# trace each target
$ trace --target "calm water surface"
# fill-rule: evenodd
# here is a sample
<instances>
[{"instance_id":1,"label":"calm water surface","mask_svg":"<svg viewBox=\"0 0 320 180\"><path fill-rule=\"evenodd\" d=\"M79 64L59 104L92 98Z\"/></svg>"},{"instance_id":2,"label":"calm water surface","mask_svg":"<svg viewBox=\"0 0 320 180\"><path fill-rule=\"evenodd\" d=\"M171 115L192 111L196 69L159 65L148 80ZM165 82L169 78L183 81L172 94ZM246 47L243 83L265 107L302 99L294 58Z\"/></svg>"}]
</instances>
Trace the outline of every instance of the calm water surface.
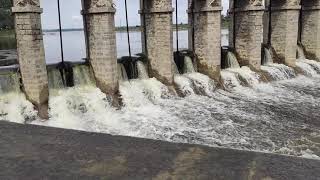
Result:
<instances>
[{"instance_id":1,"label":"calm water surface","mask_svg":"<svg viewBox=\"0 0 320 180\"><path fill-rule=\"evenodd\" d=\"M84 31L72 31L70 32L63 32L64 58L68 61L77 61L81 60L86 57L85 42ZM61 61L60 48L60 41L58 32L45 32L44 35L44 42L46 58L47 63L55 63ZM128 51L127 36L126 32L117 32L116 36L117 42L117 57L128 56ZM131 49L133 54L142 53L141 32L131 32L130 35ZM179 32L179 48L188 48L188 31L184 30ZM228 45L228 30L222 30L222 45L224 46ZM176 36L174 32L174 47L176 47Z\"/></svg>"}]
</instances>

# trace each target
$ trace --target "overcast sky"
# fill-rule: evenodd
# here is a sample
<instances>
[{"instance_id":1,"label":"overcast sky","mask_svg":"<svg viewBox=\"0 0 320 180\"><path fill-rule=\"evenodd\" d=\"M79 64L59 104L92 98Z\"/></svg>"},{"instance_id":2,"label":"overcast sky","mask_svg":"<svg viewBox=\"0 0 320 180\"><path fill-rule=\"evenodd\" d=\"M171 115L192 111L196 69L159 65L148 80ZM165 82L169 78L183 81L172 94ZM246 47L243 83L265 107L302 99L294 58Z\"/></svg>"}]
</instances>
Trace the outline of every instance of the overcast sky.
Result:
<instances>
[{"instance_id":1,"label":"overcast sky","mask_svg":"<svg viewBox=\"0 0 320 180\"><path fill-rule=\"evenodd\" d=\"M62 19L62 24L63 28L83 28L82 21L82 16L80 15L81 5L81 0L60 0L61 13ZM58 29L57 4L56 0L41 0L41 5L44 11L42 15L42 19L43 29ZM138 12L139 8L140 10L139 0L128 0L129 25L140 25L140 20ZM125 25L125 15L124 0L114 0L116 5L117 9L115 20L116 22L116 26ZM187 15L186 11L187 7L187 0L178 0L178 13L179 23L187 23ZM223 13L225 14L228 8L228 4L229 0L222 0L223 8ZM174 9L175 7L175 3L173 3Z\"/></svg>"}]
</instances>

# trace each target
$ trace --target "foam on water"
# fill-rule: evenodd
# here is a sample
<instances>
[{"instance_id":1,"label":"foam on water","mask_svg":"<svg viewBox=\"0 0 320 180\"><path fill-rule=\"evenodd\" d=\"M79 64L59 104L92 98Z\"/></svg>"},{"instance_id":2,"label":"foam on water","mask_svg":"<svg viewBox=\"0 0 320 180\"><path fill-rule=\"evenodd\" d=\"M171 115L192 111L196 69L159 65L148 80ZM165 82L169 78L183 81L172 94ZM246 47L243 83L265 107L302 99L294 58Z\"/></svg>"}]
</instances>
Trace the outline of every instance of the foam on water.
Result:
<instances>
[{"instance_id":1,"label":"foam on water","mask_svg":"<svg viewBox=\"0 0 320 180\"><path fill-rule=\"evenodd\" d=\"M24 123L27 121L32 121L37 119L37 111L35 111L33 106L30 102L26 100L25 96L21 93L13 92L9 93L0 95L0 120L3 121L9 121L19 123Z\"/></svg>"},{"instance_id":2,"label":"foam on water","mask_svg":"<svg viewBox=\"0 0 320 180\"><path fill-rule=\"evenodd\" d=\"M261 70L267 72L273 79L274 80L281 80L290 79L296 77L296 73L295 73L294 69L282 64L270 63L269 64L262 66L261 65Z\"/></svg>"},{"instance_id":3,"label":"foam on water","mask_svg":"<svg viewBox=\"0 0 320 180\"><path fill-rule=\"evenodd\" d=\"M240 149L279 153L311 158L319 158L320 154L319 140L320 134L320 127L319 123L320 115L320 80L318 76L310 77L302 76L292 79L283 80L266 84L259 82L259 76L248 68L222 70L222 77L226 84L226 80L230 79L232 92L216 89L214 83L208 77L198 73L192 73L175 76L174 80L180 90L188 95L184 98L171 95L167 87L154 78L126 81L120 83L120 93L123 99L124 107L120 110L111 107L105 95L99 89L92 85L82 85L71 88L62 89L50 94L50 119L45 122L38 120L33 121L34 124L89 131L155 139L183 143L191 143ZM34 117L36 113L32 110L32 105L15 94L16 98L9 97L0 100L2 114L10 112L11 116L5 114L1 120L24 122L24 117ZM251 83L251 87L242 86L243 81ZM206 95L197 95L200 88ZM13 101L10 109L7 101Z\"/></svg>"},{"instance_id":4,"label":"foam on water","mask_svg":"<svg viewBox=\"0 0 320 180\"><path fill-rule=\"evenodd\" d=\"M223 70L222 69L221 75L224 85L225 88L230 89L237 87L241 87L243 85L250 86L254 86L260 83L260 75L250 69L249 67L244 66L240 68L230 68Z\"/></svg>"},{"instance_id":5,"label":"foam on water","mask_svg":"<svg viewBox=\"0 0 320 180\"><path fill-rule=\"evenodd\" d=\"M314 76L318 74L318 73L314 67L309 63L305 62L307 61L311 61L312 60L298 59L296 62L297 67L299 67L303 72L306 76Z\"/></svg>"}]
</instances>

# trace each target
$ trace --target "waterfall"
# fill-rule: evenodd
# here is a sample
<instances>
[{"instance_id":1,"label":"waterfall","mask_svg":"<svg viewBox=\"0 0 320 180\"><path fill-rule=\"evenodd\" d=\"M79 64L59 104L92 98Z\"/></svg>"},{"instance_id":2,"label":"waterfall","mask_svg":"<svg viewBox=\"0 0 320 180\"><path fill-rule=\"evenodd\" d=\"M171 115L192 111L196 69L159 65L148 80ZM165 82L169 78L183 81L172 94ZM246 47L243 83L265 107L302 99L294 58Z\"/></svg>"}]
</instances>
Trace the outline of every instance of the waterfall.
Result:
<instances>
[{"instance_id":1,"label":"waterfall","mask_svg":"<svg viewBox=\"0 0 320 180\"><path fill-rule=\"evenodd\" d=\"M0 94L2 94L12 92L19 92L20 90L20 86L19 77L18 73L10 72L2 72L4 73L0 73Z\"/></svg>"},{"instance_id":2,"label":"waterfall","mask_svg":"<svg viewBox=\"0 0 320 180\"><path fill-rule=\"evenodd\" d=\"M271 63L263 66L261 66L261 70L265 71L266 72L270 75L273 80L281 80L290 79L296 77L296 74L293 68L290 67L283 64Z\"/></svg>"},{"instance_id":3,"label":"waterfall","mask_svg":"<svg viewBox=\"0 0 320 180\"><path fill-rule=\"evenodd\" d=\"M137 61L136 64L137 62L138 77L140 79L148 79L149 77L149 76L144 63L141 61Z\"/></svg>"},{"instance_id":4,"label":"waterfall","mask_svg":"<svg viewBox=\"0 0 320 180\"><path fill-rule=\"evenodd\" d=\"M310 64L312 60L299 59L296 63L297 67L299 67L303 72L306 76L314 76L318 74L317 70L313 67L318 67ZM314 65L317 63L315 61ZM307 62L310 61L310 63Z\"/></svg>"},{"instance_id":5,"label":"waterfall","mask_svg":"<svg viewBox=\"0 0 320 180\"><path fill-rule=\"evenodd\" d=\"M248 67L246 66L244 66L240 68L230 68L225 71L229 71L238 74L238 78L243 83L249 86L254 86L260 83L260 75L253 71Z\"/></svg>"},{"instance_id":6,"label":"waterfall","mask_svg":"<svg viewBox=\"0 0 320 180\"><path fill-rule=\"evenodd\" d=\"M62 78L60 72L57 68L48 68L47 72L48 74L48 80L49 88L52 89L60 89L64 88L64 86Z\"/></svg>"},{"instance_id":7,"label":"waterfall","mask_svg":"<svg viewBox=\"0 0 320 180\"><path fill-rule=\"evenodd\" d=\"M273 61L271 53L269 49L265 48L264 49L264 59L263 64L266 65L273 63Z\"/></svg>"},{"instance_id":8,"label":"waterfall","mask_svg":"<svg viewBox=\"0 0 320 180\"><path fill-rule=\"evenodd\" d=\"M320 74L320 62L314 61L315 60L311 60L305 59L307 60L299 60L302 61L310 65L311 66Z\"/></svg>"},{"instance_id":9,"label":"waterfall","mask_svg":"<svg viewBox=\"0 0 320 180\"><path fill-rule=\"evenodd\" d=\"M179 70L178 69L177 65L173 59L172 64L173 68L172 66L174 74L180 74Z\"/></svg>"},{"instance_id":10,"label":"waterfall","mask_svg":"<svg viewBox=\"0 0 320 180\"><path fill-rule=\"evenodd\" d=\"M73 69L74 85L88 85L93 84L95 83L94 76L89 66L85 65L76 65Z\"/></svg>"},{"instance_id":11,"label":"waterfall","mask_svg":"<svg viewBox=\"0 0 320 180\"><path fill-rule=\"evenodd\" d=\"M174 78L174 82L177 87L177 90L178 88L180 94L183 96L188 96L196 93L194 93L194 92L192 83L190 79L182 75L175 75Z\"/></svg>"},{"instance_id":12,"label":"waterfall","mask_svg":"<svg viewBox=\"0 0 320 180\"><path fill-rule=\"evenodd\" d=\"M301 45L298 45L297 48L297 58L300 59L306 59L303 48Z\"/></svg>"},{"instance_id":13,"label":"waterfall","mask_svg":"<svg viewBox=\"0 0 320 180\"><path fill-rule=\"evenodd\" d=\"M183 72L186 73L194 73L195 71L192 60L189 56L185 56L184 59L184 63Z\"/></svg>"},{"instance_id":14,"label":"waterfall","mask_svg":"<svg viewBox=\"0 0 320 180\"><path fill-rule=\"evenodd\" d=\"M229 90L233 89L237 87L240 87L241 86L241 82L239 78L238 74L228 71L224 70L221 71L221 76L223 83L224 87Z\"/></svg>"},{"instance_id":15,"label":"waterfall","mask_svg":"<svg viewBox=\"0 0 320 180\"><path fill-rule=\"evenodd\" d=\"M118 69L118 77L120 81L128 81L128 76L125 68L123 64L122 63L118 63L118 67L117 65Z\"/></svg>"},{"instance_id":16,"label":"waterfall","mask_svg":"<svg viewBox=\"0 0 320 180\"><path fill-rule=\"evenodd\" d=\"M227 67L230 68L240 68L240 66L236 57L235 54L229 51L227 54Z\"/></svg>"}]
</instances>

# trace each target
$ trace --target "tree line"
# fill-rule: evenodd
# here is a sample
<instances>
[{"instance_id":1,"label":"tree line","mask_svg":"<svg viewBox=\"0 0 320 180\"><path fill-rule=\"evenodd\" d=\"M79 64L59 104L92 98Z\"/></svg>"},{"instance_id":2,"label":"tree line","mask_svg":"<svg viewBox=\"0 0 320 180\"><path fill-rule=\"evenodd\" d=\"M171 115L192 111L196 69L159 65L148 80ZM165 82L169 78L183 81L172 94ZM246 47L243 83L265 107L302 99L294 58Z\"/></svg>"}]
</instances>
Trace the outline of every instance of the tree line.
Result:
<instances>
[{"instance_id":1,"label":"tree line","mask_svg":"<svg viewBox=\"0 0 320 180\"><path fill-rule=\"evenodd\" d=\"M11 17L11 13L12 1L10 0L0 0L0 30L14 29L14 21L12 15Z\"/></svg>"}]
</instances>

